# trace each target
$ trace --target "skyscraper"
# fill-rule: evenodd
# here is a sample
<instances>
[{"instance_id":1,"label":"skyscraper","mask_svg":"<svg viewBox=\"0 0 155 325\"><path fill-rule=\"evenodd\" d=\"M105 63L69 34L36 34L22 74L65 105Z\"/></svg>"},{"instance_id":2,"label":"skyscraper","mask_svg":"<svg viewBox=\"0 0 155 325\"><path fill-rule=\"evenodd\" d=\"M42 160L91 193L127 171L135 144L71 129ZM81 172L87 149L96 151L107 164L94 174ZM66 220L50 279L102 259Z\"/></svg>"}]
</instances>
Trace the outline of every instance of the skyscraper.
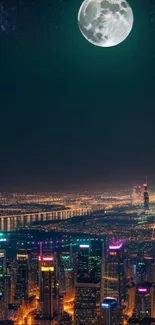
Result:
<instances>
[{"instance_id":1,"label":"skyscraper","mask_svg":"<svg viewBox=\"0 0 155 325\"><path fill-rule=\"evenodd\" d=\"M6 251L2 249L0 249L0 273L6 273Z\"/></svg>"},{"instance_id":2,"label":"skyscraper","mask_svg":"<svg viewBox=\"0 0 155 325\"><path fill-rule=\"evenodd\" d=\"M56 272L54 262L54 257L52 256L41 256L39 257L40 261L40 297L42 313L43 316L47 317L52 319L58 312L58 308L59 304L57 291Z\"/></svg>"},{"instance_id":3,"label":"skyscraper","mask_svg":"<svg viewBox=\"0 0 155 325\"><path fill-rule=\"evenodd\" d=\"M33 252L30 252L29 257L29 283L31 288L38 288L39 286L39 261L38 254Z\"/></svg>"},{"instance_id":4,"label":"skyscraper","mask_svg":"<svg viewBox=\"0 0 155 325\"><path fill-rule=\"evenodd\" d=\"M138 285L136 289L135 304L134 312L133 313L133 317L138 318L136 319L141 319L145 317L151 317L151 286L153 286L149 283L145 283L140 285Z\"/></svg>"},{"instance_id":5,"label":"skyscraper","mask_svg":"<svg viewBox=\"0 0 155 325\"><path fill-rule=\"evenodd\" d=\"M16 281L15 296L16 300L21 301L24 299L25 300L27 300L28 296L28 283L29 271L28 258L28 254L25 254L27 253L21 251L17 256L16 263L17 263L16 268Z\"/></svg>"},{"instance_id":6,"label":"skyscraper","mask_svg":"<svg viewBox=\"0 0 155 325\"><path fill-rule=\"evenodd\" d=\"M149 200L148 187L147 183L145 184L143 184L143 188L144 202L144 209L147 210L149 209Z\"/></svg>"},{"instance_id":7,"label":"skyscraper","mask_svg":"<svg viewBox=\"0 0 155 325\"><path fill-rule=\"evenodd\" d=\"M60 294L64 294L69 295L73 293L73 280L74 282L73 275L73 267L71 259L70 253L65 252L64 254L64 252L58 255L59 262L58 260L58 272L59 286L59 290Z\"/></svg>"},{"instance_id":8,"label":"skyscraper","mask_svg":"<svg viewBox=\"0 0 155 325\"><path fill-rule=\"evenodd\" d=\"M89 259L89 273L90 277L95 279L99 281L101 281L101 275L102 257L102 247L103 243L99 240L93 240L95 241L91 241L91 249Z\"/></svg>"},{"instance_id":9,"label":"skyscraper","mask_svg":"<svg viewBox=\"0 0 155 325\"><path fill-rule=\"evenodd\" d=\"M10 275L6 274L0 274L0 320L7 320L8 318L8 311L9 295L10 279Z\"/></svg>"},{"instance_id":10,"label":"skyscraper","mask_svg":"<svg viewBox=\"0 0 155 325\"><path fill-rule=\"evenodd\" d=\"M79 246L78 261L78 268L77 272L79 277L81 277L85 276L89 274L89 261L90 249L90 245L86 244L82 244Z\"/></svg>"},{"instance_id":11,"label":"skyscraper","mask_svg":"<svg viewBox=\"0 0 155 325\"><path fill-rule=\"evenodd\" d=\"M114 325L118 322L119 318L119 311L120 311L119 307L118 302L115 298L111 297L108 297L104 299L104 300L101 304L101 318L103 315L103 324L106 325Z\"/></svg>"},{"instance_id":12,"label":"skyscraper","mask_svg":"<svg viewBox=\"0 0 155 325\"><path fill-rule=\"evenodd\" d=\"M105 253L103 259L104 268L103 273L103 278L104 284L103 282L104 292L104 298L109 297L109 296L118 299L118 301L121 305L122 300L125 299L126 290L125 285L125 281L124 260L124 241L121 241L117 242L113 242L109 247Z\"/></svg>"},{"instance_id":13,"label":"skyscraper","mask_svg":"<svg viewBox=\"0 0 155 325\"><path fill-rule=\"evenodd\" d=\"M91 325L95 324L99 311L100 305L100 282L98 282L92 281L89 277L85 277L87 278L77 279L75 286L75 298L74 315L75 325L82 325L84 324Z\"/></svg>"}]
</instances>

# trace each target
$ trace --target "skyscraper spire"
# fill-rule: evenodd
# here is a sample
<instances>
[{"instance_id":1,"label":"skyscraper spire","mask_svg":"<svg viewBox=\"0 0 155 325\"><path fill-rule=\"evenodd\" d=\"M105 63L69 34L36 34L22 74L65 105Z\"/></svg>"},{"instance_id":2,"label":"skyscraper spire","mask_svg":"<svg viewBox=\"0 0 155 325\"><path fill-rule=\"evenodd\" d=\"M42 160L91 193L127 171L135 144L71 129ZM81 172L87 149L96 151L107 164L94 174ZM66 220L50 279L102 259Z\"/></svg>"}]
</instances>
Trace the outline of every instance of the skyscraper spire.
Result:
<instances>
[{"instance_id":1,"label":"skyscraper spire","mask_svg":"<svg viewBox=\"0 0 155 325\"><path fill-rule=\"evenodd\" d=\"M143 190L144 196L144 209L147 210L149 209L149 199L148 188L147 179L147 175L146 178L146 183L144 184L143 185L144 192Z\"/></svg>"}]
</instances>

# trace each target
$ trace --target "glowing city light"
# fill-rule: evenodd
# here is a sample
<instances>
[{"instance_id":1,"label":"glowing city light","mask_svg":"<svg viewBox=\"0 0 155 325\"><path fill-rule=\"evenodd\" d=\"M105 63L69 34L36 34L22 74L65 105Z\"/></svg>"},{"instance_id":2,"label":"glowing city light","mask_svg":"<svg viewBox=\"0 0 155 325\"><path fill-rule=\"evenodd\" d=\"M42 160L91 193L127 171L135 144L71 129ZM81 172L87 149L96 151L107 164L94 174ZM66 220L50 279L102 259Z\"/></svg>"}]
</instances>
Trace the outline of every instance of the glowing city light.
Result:
<instances>
[{"instance_id":1,"label":"glowing city light","mask_svg":"<svg viewBox=\"0 0 155 325\"><path fill-rule=\"evenodd\" d=\"M110 249L115 250L116 248L116 250L120 249L123 245L124 244L124 240L123 240L116 242L110 245L109 248Z\"/></svg>"},{"instance_id":2,"label":"glowing city light","mask_svg":"<svg viewBox=\"0 0 155 325\"><path fill-rule=\"evenodd\" d=\"M147 292L147 288L138 288L138 291L141 292Z\"/></svg>"},{"instance_id":3,"label":"glowing city light","mask_svg":"<svg viewBox=\"0 0 155 325\"><path fill-rule=\"evenodd\" d=\"M101 304L102 308L109 308L110 306L110 305L106 303L103 303Z\"/></svg>"},{"instance_id":4,"label":"glowing city light","mask_svg":"<svg viewBox=\"0 0 155 325\"><path fill-rule=\"evenodd\" d=\"M54 267L48 267L42 266L41 269L42 272L53 272L54 271Z\"/></svg>"},{"instance_id":5,"label":"glowing city light","mask_svg":"<svg viewBox=\"0 0 155 325\"><path fill-rule=\"evenodd\" d=\"M17 260L22 259L28 259L28 255L26 254L17 254Z\"/></svg>"},{"instance_id":6,"label":"glowing city light","mask_svg":"<svg viewBox=\"0 0 155 325\"><path fill-rule=\"evenodd\" d=\"M111 245L110 244L109 249L120 249L123 245L123 243L122 243L118 245Z\"/></svg>"},{"instance_id":7,"label":"glowing city light","mask_svg":"<svg viewBox=\"0 0 155 325\"><path fill-rule=\"evenodd\" d=\"M89 248L89 245L80 245L80 248Z\"/></svg>"},{"instance_id":8,"label":"glowing city light","mask_svg":"<svg viewBox=\"0 0 155 325\"><path fill-rule=\"evenodd\" d=\"M43 257L43 261L53 261L53 257Z\"/></svg>"}]
</instances>

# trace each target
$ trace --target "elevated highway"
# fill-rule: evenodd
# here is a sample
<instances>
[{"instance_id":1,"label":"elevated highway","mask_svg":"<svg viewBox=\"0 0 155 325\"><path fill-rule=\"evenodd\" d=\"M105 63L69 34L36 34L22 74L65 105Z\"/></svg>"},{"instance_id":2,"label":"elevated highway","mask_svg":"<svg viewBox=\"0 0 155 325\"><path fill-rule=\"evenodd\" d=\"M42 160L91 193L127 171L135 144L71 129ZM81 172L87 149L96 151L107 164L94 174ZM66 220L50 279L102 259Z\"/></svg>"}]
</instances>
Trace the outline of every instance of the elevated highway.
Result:
<instances>
[{"instance_id":1,"label":"elevated highway","mask_svg":"<svg viewBox=\"0 0 155 325\"><path fill-rule=\"evenodd\" d=\"M61 220L63 220L68 219L75 216L89 215L90 214L92 210L89 208L70 208L72 209L54 210L50 211L35 212L22 214L16 215L10 215L0 216L0 231L14 231L19 228L22 227L27 226L37 221Z\"/></svg>"}]
</instances>

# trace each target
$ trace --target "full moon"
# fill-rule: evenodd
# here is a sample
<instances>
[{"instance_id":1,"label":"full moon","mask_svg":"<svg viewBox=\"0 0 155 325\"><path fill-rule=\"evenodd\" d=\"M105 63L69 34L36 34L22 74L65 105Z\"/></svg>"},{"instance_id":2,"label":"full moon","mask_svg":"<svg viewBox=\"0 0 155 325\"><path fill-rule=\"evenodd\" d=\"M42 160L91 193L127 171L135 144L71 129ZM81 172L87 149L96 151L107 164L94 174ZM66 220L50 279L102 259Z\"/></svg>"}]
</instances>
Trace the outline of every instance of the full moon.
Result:
<instances>
[{"instance_id":1,"label":"full moon","mask_svg":"<svg viewBox=\"0 0 155 325\"><path fill-rule=\"evenodd\" d=\"M133 14L132 10L130 6L126 0L85 0L82 4L79 10L78 17L78 22L79 28L81 32L86 39L93 44L97 46L104 47L110 47L115 46L119 44L125 40L128 36L132 29L133 23Z\"/></svg>"}]
</instances>

